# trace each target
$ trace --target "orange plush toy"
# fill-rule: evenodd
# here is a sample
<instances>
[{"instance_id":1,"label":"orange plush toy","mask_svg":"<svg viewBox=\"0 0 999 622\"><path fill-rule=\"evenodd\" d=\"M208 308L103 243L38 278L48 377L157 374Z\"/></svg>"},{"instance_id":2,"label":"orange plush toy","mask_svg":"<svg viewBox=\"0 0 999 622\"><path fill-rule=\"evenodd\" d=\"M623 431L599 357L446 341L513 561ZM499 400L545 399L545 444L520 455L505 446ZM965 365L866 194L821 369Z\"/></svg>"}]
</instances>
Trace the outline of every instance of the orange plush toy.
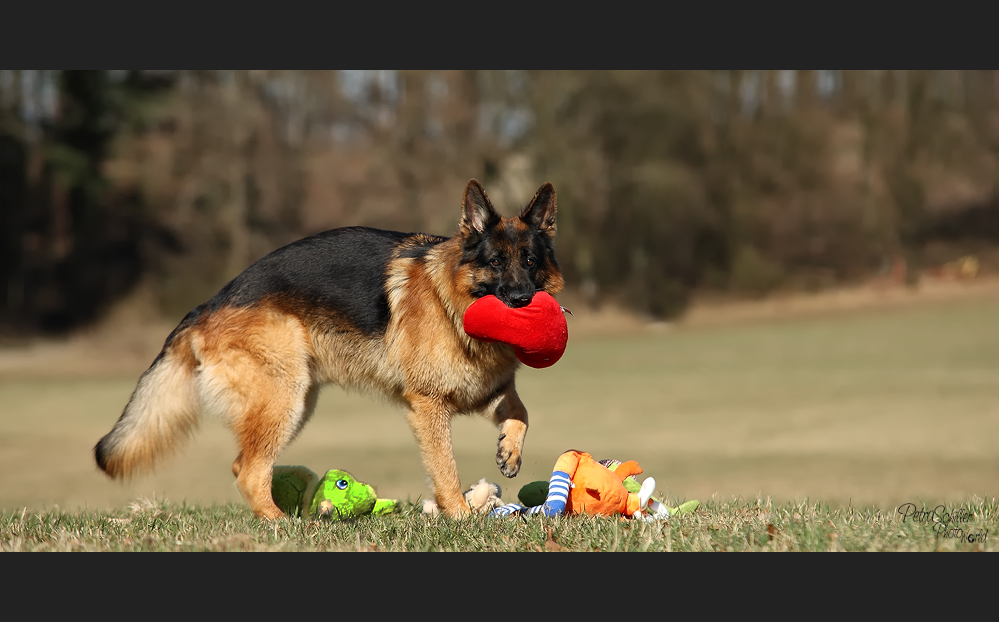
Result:
<instances>
[{"instance_id":1,"label":"orange plush toy","mask_svg":"<svg viewBox=\"0 0 999 622\"><path fill-rule=\"evenodd\" d=\"M642 474L643 470L635 460L624 462L614 472L600 464L588 453L571 450L562 454L556 463L554 470L568 473L572 482L567 501L565 511L570 514L613 515L619 514L630 517L644 509L655 486L655 481L648 477L643 485L643 493L647 487L648 491L643 502L641 493L629 493L622 482L627 476Z\"/></svg>"},{"instance_id":2,"label":"orange plush toy","mask_svg":"<svg viewBox=\"0 0 999 622\"><path fill-rule=\"evenodd\" d=\"M629 492L623 482L625 478L642 473L642 468L633 460L619 464L615 470L611 470L593 459L590 454L570 449L562 454L557 461L548 487L547 497L544 503L530 508L516 504L509 504L495 509L490 515L505 516L516 513L537 514L555 516L560 514L619 515L649 520L669 517L668 512L660 503L650 500L656 484L653 478L647 478L642 484L639 492Z\"/></svg>"}]
</instances>

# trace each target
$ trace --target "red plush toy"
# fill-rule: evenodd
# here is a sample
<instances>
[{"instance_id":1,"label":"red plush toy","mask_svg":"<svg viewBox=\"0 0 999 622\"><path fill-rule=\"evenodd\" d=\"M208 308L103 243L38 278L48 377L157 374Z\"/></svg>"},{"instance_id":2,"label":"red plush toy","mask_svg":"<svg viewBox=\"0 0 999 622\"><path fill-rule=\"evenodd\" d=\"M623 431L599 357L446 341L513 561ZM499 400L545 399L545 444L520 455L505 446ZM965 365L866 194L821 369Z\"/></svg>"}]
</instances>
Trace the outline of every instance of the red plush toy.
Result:
<instances>
[{"instance_id":1,"label":"red plush toy","mask_svg":"<svg viewBox=\"0 0 999 622\"><path fill-rule=\"evenodd\" d=\"M536 368L546 368L557 362L564 352L567 342L567 323L563 314L563 309L549 293L542 291L535 294L530 304L520 308L510 308L493 295L484 296L469 306L463 318L464 330L470 336L481 341L506 343L514 347L518 359L526 365Z\"/></svg>"}]
</instances>

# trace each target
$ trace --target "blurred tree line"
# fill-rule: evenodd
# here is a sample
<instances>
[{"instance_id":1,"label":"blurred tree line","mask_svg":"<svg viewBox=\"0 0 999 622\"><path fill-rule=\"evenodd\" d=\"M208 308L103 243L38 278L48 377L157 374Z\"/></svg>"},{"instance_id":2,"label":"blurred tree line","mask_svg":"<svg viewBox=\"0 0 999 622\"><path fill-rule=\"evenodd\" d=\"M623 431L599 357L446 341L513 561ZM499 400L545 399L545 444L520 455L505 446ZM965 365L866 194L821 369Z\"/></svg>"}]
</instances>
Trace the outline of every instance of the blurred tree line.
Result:
<instances>
[{"instance_id":1,"label":"blurred tree line","mask_svg":"<svg viewBox=\"0 0 999 622\"><path fill-rule=\"evenodd\" d=\"M498 209L508 215L525 205L542 181L553 181L559 196L559 259L571 287L595 307L612 299L653 318L680 314L694 294L763 295L778 288L813 289L863 279L901 264L910 283L918 278L921 266L973 251L987 259L999 240L999 72L990 70L450 71L190 71L168 70L56 71L0 70L0 328L20 332L69 330L97 319L111 305L141 288L152 296L162 313L178 318L264 253L297 238L335 226L360 225L451 235L456 229L462 189L470 177L481 179Z\"/></svg>"}]
</instances>

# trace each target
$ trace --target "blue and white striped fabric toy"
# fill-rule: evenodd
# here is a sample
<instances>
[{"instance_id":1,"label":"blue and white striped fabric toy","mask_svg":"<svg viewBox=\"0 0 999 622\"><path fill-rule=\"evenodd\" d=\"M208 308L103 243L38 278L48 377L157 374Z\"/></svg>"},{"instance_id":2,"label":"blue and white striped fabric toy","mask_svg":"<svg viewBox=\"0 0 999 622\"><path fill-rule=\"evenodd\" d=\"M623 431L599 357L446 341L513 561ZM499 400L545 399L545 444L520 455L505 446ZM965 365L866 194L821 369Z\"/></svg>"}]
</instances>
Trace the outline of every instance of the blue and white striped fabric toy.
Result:
<instances>
[{"instance_id":1,"label":"blue and white striped fabric toy","mask_svg":"<svg viewBox=\"0 0 999 622\"><path fill-rule=\"evenodd\" d=\"M489 516L507 516L518 513L535 514L540 513L548 517L560 515L564 512L568 498L569 489L573 486L569 474L563 471L554 471L549 481L549 492L544 504L530 508L514 503L503 505L493 510Z\"/></svg>"}]
</instances>

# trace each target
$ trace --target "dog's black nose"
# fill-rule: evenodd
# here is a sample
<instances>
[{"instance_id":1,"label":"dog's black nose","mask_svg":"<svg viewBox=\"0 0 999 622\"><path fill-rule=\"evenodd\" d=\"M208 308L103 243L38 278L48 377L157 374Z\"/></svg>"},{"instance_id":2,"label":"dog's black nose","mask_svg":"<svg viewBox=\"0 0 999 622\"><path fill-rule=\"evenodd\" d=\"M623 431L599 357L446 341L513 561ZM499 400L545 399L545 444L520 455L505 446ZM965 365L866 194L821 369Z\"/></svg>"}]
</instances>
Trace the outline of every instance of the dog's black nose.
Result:
<instances>
[{"instance_id":1,"label":"dog's black nose","mask_svg":"<svg viewBox=\"0 0 999 622\"><path fill-rule=\"evenodd\" d=\"M533 298L533 293L531 294L517 294L510 297L508 305L512 308L521 308L529 305Z\"/></svg>"}]
</instances>

